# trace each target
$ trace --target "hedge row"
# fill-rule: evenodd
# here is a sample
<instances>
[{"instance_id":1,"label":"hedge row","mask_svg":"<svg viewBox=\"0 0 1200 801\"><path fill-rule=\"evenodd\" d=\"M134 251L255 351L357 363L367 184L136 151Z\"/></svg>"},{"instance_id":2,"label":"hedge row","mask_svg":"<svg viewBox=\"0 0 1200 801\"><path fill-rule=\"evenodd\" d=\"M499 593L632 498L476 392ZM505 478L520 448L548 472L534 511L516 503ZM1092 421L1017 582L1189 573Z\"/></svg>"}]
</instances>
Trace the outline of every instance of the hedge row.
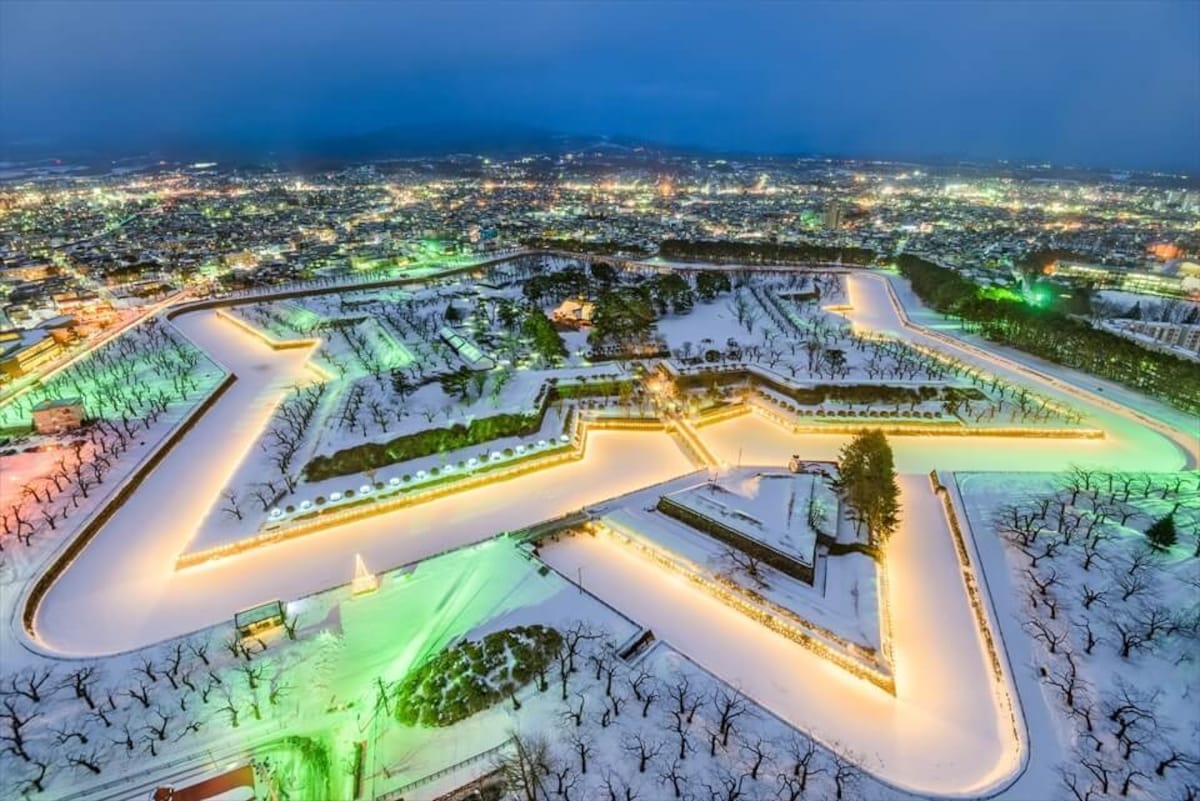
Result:
<instances>
[{"instance_id":1,"label":"hedge row","mask_svg":"<svg viewBox=\"0 0 1200 801\"><path fill-rule=\"evenodd\" d=\"M848 385L820 384L810 387L796 387L744 369L724 371L709 371L678 376L677 383L683 388L707 387L714 385L722 386L744 382L768 387L802 405L818 405L827 401L862 404L913 404L934 400L953 400L964 401L986 399L986 395L975 387L897 386L882 384L852 384Z\"/></svg>"},{"instance_id":2,"label":"hedge row","mask_svg":"<svg viewBox=\"0 0 1200 801\"><path fill-rule=\"evenodd\" d=\"M472 420L469 425L456 424L445 428L429 429L401 436L384 443L366 443L338 451L330 455L315 456L303 470L306 480L315 481L355 474L426 456L481 444L502 438L530 436L540 431L547 409L554 400L597 396L616 393L622 381L606 381L593 383L560 385L547 384L537 399L538 411L527 414L503 414Z\"/></svg>"},{"instance_id":3,"label":"hedge row","mask_svg":"<svg viewBox=\"0 0 1200 801\"><path fill-rule=\"evenodd\" d=\"M425 430L401 436L384 443L366 443L338 451L330 455L316 456L303 468L306 480L315 481L355 474L436 453L455 450L506 437L531 435L540 430L546 410L544 405L539 412L531 414L503 414L472 420L465 426L459 423L449 427Z\"/></svg>"}]
</instances>

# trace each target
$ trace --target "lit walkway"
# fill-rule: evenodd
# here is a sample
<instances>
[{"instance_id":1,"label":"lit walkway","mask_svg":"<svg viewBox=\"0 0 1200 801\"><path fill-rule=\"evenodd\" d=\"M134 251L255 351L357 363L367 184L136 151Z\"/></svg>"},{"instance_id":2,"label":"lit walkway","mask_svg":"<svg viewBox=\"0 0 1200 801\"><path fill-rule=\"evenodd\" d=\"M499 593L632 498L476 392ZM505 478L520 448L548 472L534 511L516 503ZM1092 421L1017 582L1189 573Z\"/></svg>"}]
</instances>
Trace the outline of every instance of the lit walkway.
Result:
<instances>
[{"instance_id":1,"label":"lit walkway","mask_svg":"<svg viewBox=\"0 0 1200 801\"><path fill-rule=\"evenodd\" d=\"M1019 752L1007 729L1007 711L998 707L992 681L959 573L957 557L940 506L926 476L901 477L903 524L890 542L888 566L897 696L893 696L759 625L675 575L668 573L612 538L577 536L544 549L542 557L566 576L582 575L584 589L602 598L729 683L739 687L766 708L827 743L837 743L867 758L869 769L892 782L917 792L975 794L1006 779L1018 766Z\"/></svg>"},{"instance_id":2,"label":"lit walkway","mask_svg":"<svg viewBox=\"0 0 1200 801\"><path fill-rule=\"evenodd\" d=\"M283 391L303 370L303 351L274 351L209 311L179 317L177 324L240 379L109 523L49 592L35 617L41 646L68 655L101 655L134 648L228 619L235 610L271 598L293 598L348 581L358 551L378 571L588 505L693 469L678 447L663 433L594 431L585 460L177 573L171 567L264 424ZM1053 440L958 437L894 437L904 493L904 520L890 568L898 691L896 699L823 663L701 595L691 594L625 553L596 543L563 550L564 569L583 568L585 586L652 626L680 649L796 723L865 756L880 777L929 792L973 793L995 784L1014 769L1014 745L1002 732L946 530L923 475L931 468L962 470L1052 470L1074 462L1147 470L1178 470L1192 457L1167 438L1126 417L1074 398L1110 436L1102 440ZM792 452L808 458L831 458L845 438L831 435L788 435L752 415L707 427L698 435L716 458L783 465ZM879 276L850 276L851 318L884 330L902 331Z\"/></svg>"}]
</instances>

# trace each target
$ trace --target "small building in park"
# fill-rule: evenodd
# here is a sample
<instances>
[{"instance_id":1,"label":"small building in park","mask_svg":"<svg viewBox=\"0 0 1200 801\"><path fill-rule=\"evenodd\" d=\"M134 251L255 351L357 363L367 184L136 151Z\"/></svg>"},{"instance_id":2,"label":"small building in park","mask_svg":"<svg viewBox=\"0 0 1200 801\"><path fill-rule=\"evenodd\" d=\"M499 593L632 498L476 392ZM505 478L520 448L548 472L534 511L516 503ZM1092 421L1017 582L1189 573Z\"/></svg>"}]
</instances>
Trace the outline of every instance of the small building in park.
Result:
<instances>
[{"instance_id":1,"label":"small building in park","mask_svg":"<svg viewBox=\"0 0 1200 801\"><path fill-rule=\"evenodd\" d=\"M286 618L281 601L275 600L237 612L234 617L234 621L238 636L243 639L257 636L266 631L283 626Z\"/></svg>"},{"instance_id":2,"label":"small building in park","mask_svg":"<svg viewBox=\"0 0 1200 801\"><path fill-rule=\"evenodd\" d=\"M591 325L595 307L593 302L581 298L565 299L551 314L552 320L558 324L575 328L579 328Z\"/></svg>"},{"instance_id":3,"label":"small building in park","mask_svg":"<svg viewBox=\"0 0 1200 801\"><path fill-rule=\"evenodd\" d=\"M85 412L82 400L74 397L58 399L46 400L34 406L32 410L33 425L36 433L56 435L80 428L84 422Z\"/></svg>"}]
</instances>

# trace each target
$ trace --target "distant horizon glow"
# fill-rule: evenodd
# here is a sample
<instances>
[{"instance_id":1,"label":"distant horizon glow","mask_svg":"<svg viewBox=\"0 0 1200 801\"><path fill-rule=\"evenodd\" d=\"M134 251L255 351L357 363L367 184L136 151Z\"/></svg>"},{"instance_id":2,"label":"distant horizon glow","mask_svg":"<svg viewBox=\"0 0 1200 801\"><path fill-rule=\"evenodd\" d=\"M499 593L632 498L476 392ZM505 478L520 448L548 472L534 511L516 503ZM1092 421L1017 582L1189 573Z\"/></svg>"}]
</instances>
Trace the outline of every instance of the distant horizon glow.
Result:
<instances>
[{"instance_id":1,"label":"distant horizon glow","mask_svg":"<svg viewBox=\"0 0 1200 801\"><path fill-rule=\"evenodd\" d=\"M8 0L0 6L0 158L27 146L106 149L151 148L182 143L304 149L323 139L361 135L392 128L417 129L433 142L441 135L509 135L515 131L627 137L656 144L733 152L891 159L1039 162L1131 169L1200 170L1200 4L1186 2L1030 3L680 4L344 2L147 3Z\"/></svg>"}]
</instances>

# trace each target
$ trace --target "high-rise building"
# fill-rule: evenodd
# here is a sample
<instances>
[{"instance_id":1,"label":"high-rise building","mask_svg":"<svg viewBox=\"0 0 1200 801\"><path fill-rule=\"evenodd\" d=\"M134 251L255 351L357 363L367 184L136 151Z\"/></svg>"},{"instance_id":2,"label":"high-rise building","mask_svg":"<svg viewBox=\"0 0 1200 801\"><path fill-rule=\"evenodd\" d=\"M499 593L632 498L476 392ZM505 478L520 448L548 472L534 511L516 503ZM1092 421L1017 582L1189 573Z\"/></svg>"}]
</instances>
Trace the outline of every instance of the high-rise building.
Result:
<instances>
[{"instance_id":1,"label":"high-rise building","mask_svg":"<svg viewBox=\"0 0 1200 801\"><path fill-rule=\"evenodd\" d=\"M831 201L826 207L822 218L823 226L827 229L837 229L841 227L844 219L844 211L839 201Z\"/></svg>"}]
</instances>

